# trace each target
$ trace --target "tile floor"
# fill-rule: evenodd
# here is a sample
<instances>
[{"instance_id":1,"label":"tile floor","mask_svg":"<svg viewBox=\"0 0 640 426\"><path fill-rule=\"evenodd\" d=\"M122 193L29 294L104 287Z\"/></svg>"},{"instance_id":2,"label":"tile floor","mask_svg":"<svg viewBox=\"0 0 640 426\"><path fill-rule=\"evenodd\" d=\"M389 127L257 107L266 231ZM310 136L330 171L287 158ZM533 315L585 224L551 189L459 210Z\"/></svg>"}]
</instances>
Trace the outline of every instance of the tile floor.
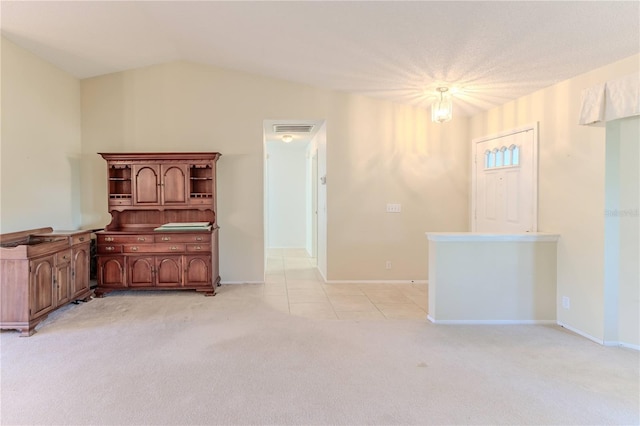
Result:
<instances>
[{"instance_id":1,"label":"tile floor","mask_svg":"<svg viewBox=\"0 0 640 426\"><path fill-rule=\"evenodd\" d=\"M268 254L265 284L235 284L223 285L218 289L221 296L218 300L226 299L225 304L231 301L251 300L258 303L264 303L275 309L288 314L316 319L361 320L407 319L426 320L427 310L427 284L357 283L333 284L325 284L316 268L315 259L309 257L304 249L269 249Z\"/></svg>"}]
</instances>

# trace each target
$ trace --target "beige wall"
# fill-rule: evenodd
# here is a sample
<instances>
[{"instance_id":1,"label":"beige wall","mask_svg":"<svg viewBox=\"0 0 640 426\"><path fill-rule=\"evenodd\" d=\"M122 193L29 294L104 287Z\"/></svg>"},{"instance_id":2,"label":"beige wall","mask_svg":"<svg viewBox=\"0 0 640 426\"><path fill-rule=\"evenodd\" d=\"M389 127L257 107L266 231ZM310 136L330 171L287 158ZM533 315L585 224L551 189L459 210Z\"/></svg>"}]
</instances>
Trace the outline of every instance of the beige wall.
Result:
<instances>
[{"instance_id":1,"label":"beige wall","mask_svg":"<svg viewBox=\"0 0 640 426\"><path fill-rule=\"evenodd\" d=\"M477 138L539 121L539 231L557 233L561 235L558 247L558 297L567 296L571 301L571 309L558 308L558 321L595 339L602 340L604 336L604 234L605 127L578 126L577 122L580 107L581 89L639 71L640 56L636 55L528 95L499 107L473 117L470 122L470 138Z\"/></svg>"},{"instance_id":2,"label":"beige wall","mask_svg":"<svg viewBox=\"0 0 640 426\"><path fill-rule=\"evenodd\" d=\"M83 176L82 201L83 227L98 227L108 223L104 161L95 153L118 151L220 151L223 155L219 162L219 209L222 281L261 281L263 277L263 144L262 125L264 119L325 119L326 125L328 231L327 235L328 280L360 280L377 279L406 280L427 278L425 231L466 231L468 224L469 141L466 118L459 117L444 125L431 124L428 111L378 100L184 62L176 62L82 80L82 151ZM393 215L385 213L386 202L402 203L403 213ZM393 261L393 269L385 270L385 260Z\"/></svg>"},{"instance_id":3,"label":"beige wall","mask_svg":"<svg viewBox=\"0 0 640 426\"><path fill-rule=\"evenodd\" d=\"M80 183L81 137L80 81L3 38L1 42L1 109L0 188L0 233L14 232L28 229L51 226L57 229L77 229L80 224Z\"/></svg>"}]
</instances>

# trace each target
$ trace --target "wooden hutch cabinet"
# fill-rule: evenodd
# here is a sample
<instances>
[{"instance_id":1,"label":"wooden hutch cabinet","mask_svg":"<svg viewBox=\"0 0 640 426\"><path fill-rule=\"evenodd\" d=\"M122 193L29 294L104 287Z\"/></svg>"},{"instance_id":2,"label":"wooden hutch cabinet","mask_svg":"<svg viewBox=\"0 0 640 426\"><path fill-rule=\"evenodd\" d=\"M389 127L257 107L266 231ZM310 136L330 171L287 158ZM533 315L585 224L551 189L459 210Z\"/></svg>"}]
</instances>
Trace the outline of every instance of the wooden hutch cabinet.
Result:
<instances>
[{"instance_id":1,"label":"wooden hutch cabinet","mask_svg":"<svg viewBox=\"0 0 640 426\"><path fill-rule=\"evenodd\" d=\"M96 295L101 296L110 291L122 289L134 290L189 289L203 292L207 295L215 295L215 287L219 285L218 230L216 219L216 163L221 153L99 153L107 161L108 197L108 207L113 221L97 234L98 269ZM168 223L185 225L166 229L156 229ZM191 226L195 223L209 225L205 228Z\"/></svg>"},{"instance_id":2,"label":"wooden hutch cabinet","mask_svg":"<svg viewBox=\"0 0 640 426\"><path fill-rule=\"evenodd\" d=\"M0 328L21 330L21 336L31 336L35 331L35 327L54 310L76 300L89 301L91 294L89 283L90 238L90 231L53 231L51 227L0 235Z\"/></svg>"}]
</instances>

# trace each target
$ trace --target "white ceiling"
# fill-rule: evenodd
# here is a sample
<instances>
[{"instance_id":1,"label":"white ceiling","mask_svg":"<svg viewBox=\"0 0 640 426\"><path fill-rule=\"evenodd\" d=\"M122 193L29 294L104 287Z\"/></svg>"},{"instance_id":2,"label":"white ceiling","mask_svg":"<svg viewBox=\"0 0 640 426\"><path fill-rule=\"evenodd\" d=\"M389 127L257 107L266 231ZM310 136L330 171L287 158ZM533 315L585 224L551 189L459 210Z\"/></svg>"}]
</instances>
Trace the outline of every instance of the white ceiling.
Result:
<instances>
[{"instance_id":1,"label":"white ceiling","mask_svg":"<svg viewBox=\"0 0 640 426\"><path fill-rule=\"evenodd\" d=\"M499 2L371 1L353 2L145 1L133 2L63 1L2 1L1 5L2 34L8 39L78 77L83 78L174 60L187 60L338 90L358 93L427 108L433 101L435 88L444 85L459 89L454 98L454 114L471 115L574 76L640 52L640 1L537 2Z\"/></svg>"}]
</instances>

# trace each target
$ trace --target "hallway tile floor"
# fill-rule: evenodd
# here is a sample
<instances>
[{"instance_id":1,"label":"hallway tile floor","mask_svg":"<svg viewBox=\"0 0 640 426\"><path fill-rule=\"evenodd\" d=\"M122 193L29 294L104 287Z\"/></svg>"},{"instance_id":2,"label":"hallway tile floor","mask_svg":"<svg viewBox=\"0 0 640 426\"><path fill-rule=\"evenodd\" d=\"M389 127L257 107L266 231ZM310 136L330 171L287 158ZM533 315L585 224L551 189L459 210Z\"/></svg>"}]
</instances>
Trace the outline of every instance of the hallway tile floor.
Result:
<instances>
[{"instance_id":1,"label":"hallway tile floor","mask_svg":"<svg viewBox=\"0 0 640 426\"><path fill-rule=\"evenodd\" d=\"M221 297L230 308L236 304L255 303L263 303L279 311L292 315L316 319L355 320L413 319L426 321L428 299L427 284L363 283L325 284L316 267L316 259L310 258L304 249L268 249L265 284L236 284L222 285L218 290Z\"/></svg>"}]
</instances>

